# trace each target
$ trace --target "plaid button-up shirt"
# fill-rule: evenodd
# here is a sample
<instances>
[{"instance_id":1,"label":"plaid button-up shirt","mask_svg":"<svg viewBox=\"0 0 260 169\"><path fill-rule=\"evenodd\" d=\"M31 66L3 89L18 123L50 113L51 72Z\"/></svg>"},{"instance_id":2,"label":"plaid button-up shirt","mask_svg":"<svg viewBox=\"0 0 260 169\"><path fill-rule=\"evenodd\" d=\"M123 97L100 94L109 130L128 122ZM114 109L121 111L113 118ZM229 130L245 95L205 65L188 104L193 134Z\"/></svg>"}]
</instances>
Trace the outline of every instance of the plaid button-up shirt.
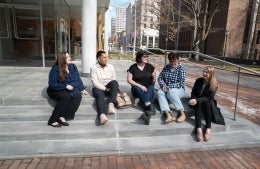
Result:
<instances>
[{"instance_id":1,"label":"plaid button-up shirt","mask_svg":"<svg viewBox=\"0 0 260 169\"><path fill-rule=\"evenodd\" d=\"M184 84L186 77L186 73L185 68L181 65L180 64L174 69L171 68L169 64L167 64L163 69L159 75L158 79L158 83L160 87L160 88L167 87L168 89L177 88L181 88L185 89Z\"/></svg>"}]
</instances>

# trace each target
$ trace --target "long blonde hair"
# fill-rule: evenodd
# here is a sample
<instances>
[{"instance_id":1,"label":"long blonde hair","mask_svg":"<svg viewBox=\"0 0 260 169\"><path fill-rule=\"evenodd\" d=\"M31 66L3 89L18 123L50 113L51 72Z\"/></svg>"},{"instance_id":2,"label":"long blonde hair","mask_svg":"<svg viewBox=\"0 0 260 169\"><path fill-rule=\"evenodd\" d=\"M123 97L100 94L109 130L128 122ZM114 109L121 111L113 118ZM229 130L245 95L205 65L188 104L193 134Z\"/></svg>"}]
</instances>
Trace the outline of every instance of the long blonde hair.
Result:
<instances>
[{"instance_id":1,"label":"long blonde hair","mask_svg":"<svg viewBox=\"0 0 260 169\"><path fill-rule=\"evenodd\" d=\"M217 91L218 87L218 83L216 77L215 78L214 67L212 66L208 66L204 69L207 69L209 72L209 82L208 82L210 86L210 90L213 94L214 93Z\"/></svg>"}]
</instances>

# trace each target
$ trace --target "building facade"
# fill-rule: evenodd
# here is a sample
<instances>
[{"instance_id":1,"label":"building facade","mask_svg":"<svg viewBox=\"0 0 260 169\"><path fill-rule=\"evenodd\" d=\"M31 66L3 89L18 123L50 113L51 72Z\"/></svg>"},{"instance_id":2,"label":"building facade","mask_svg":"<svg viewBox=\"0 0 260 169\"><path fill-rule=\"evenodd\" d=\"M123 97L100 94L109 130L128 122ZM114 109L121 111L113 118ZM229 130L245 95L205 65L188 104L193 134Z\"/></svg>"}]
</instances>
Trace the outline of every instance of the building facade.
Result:
<instances>
[{"instance_id":1,"label":"building facade","mask_svg":"<svg viewBox=\"0 0 260 169\"><path fill-rule=\"evenodd\" d=\"M79 58L86 62L90 59L95 61L95 54L97 50L106 48L104 46L103 39L105 20L105 14L108 8L110 1L108 0L90 0L86 1L74 0L29 0L25 1L11 0L0 1L0 63L13 63L38 61L42 61L42 66L45 66L46 60L55 60L57 52L65 51L69 52L73 58ZM96 45L91 46L93 56L88 55L85 51L90 41ZM89 65L83 64L83 73L89 73ZM94 42L93 38L88 36L88 30L92 30L92 35L94 31ZM88 63L94 63L92 61Z\"/></svg>"},{"instance_id":2,"label":"building facade","mask_svg":"<svg viewBox=\"0 0 260 169\"><path fill-rule=\"evenodd\" d=\"M259 27L259 10L255 13L254 10L257 4L255 0L242 0L238 1L234 0L228 0L226 1L221 1L221 5L218 9L212 21L211 29L208 35L204 44L204 53L209 55L227 57L250 59L259 59L259 40L260 32L258 35ZM187 50L194 50L194 44L193 33L194 27L188 26L186 24L182 24L183 19L177 20L180 19L176 16L173 22L175 22L176 33L172 41L168 40L168 49ZM164 34L166 27L166 25L161 25L160 30L160 48L166 49L166 34ZM174 9L178 9L178 6L181 5L180 11L185 11L186 7L182 4L179 3L182 2L178 0L174 0L169 4L174 6ZM209 1L208 7L212 9L214 6L215 1ZM163 0L162 5L169 5L168 0ZM252 15L257 12L257 16L253 19ZM246 56L247 51L249 51L249 57ZM253 34L253 38L250 39L250 34ZM248 45L251 49L247 50ZM255 24L255 26L251 26ZM249 46L248 44L252 44Z\"/></svg>"},{"instance_id":3,"label":"building facade","mask_svg":"<svg viewBox=\"0 0 260 169\"><path fill-rule=\"evenodd\" d=\"M133 34L134 36L136 30L136 46L140 47L141 48L157 48L159 45L159 28L160 18L161 0L137 0L133 7L132 14L132 36ZM134 42L133 38L135 37L133 36L132 37L132 42Z\"/></svg>"}]
</instances>

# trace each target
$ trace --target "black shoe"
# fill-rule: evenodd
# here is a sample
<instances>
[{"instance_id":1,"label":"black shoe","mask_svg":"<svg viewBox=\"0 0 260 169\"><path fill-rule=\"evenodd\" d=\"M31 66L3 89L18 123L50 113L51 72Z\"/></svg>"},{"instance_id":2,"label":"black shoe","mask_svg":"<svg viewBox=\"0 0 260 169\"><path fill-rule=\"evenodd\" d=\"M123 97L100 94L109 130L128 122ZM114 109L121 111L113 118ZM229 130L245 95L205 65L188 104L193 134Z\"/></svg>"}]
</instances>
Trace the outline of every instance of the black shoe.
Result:
<instances>
[{"instance_id":1,"label":"black shoe","mask_svg":"<svg viewBox=\"0 0 260 169\"><path fill-rule=\"evenodd\" d=\"M140 120L141 118L143 120L145 125L149 125L150 121L151 115L147 114L148 113L144 113L140 116Z\"/></svg>"},{"instance_id":2,"label":"black shoe","mask_svg":"<svg viewBox=\"0 0 260 169\"><path fill-rule=\"evenodd\" d=\"M166 119L166 113L164 111L161 116L162 119Z\"/></svg>"},{"instance_id":3,"label":"black shoe","mask_svg":"<svg viewBox=\"0 0 260 169\"><path fill-rule=\"evenodd\" d=\"M62 122L59 118L58 123L64 126L69 126L69 123L65 122Z\"/></svg>"},{"instance_id":4,"label":"black shoe","mask_svg":"<svg viewBox=\"0 0 260 169\"><path fill-rule=\"evenodd\" d=\"M148 104L150 105L145 106L145 112L151 115L155 115L156 112L153 106L151 105L153 104Z\"/></svg>"},{"instance_id":5,"label":"black shoe","mask_svg":"<svg viewBox=\"0 0 260 169\"><path fill-rule=\"evenodd\" d=\"M47 124L53 127L61 127L63 125L59 123L55 124Z\"/></svg>"}]
</instances>

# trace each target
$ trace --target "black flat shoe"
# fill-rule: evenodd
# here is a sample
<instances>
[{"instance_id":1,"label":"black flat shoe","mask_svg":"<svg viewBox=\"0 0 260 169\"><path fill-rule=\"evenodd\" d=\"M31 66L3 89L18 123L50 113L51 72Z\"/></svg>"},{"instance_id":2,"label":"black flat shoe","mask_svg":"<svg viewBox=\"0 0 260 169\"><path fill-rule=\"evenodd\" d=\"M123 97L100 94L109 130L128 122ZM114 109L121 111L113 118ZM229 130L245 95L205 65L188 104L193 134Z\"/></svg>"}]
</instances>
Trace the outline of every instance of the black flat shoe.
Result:
<instances>
[{"instance_id":1,"label":"black flat shoe","mask_svg":"<svg viewBox=\"0 0 260 169\"><path fill-rule=\"evenodd\" d=\"M69 126L69 123L65 122L62 122L59 118L58 122L60 125L65 126Z\"/></svg>"},{"instance_id":2,"label":"black flat shoe","mask_svg":"<svg viewBox=\"0 0 260 169\"><path fill-rule=\"evenodd\" d=\"M143 120L145 125L149 125L150 123L150 121L151 115L147 114L148 113L143 113L140 117L141 120Z\"/></svg>"},{"instance_id":3,"label":"black flat shoe","mask_svg":"<svg viewBox=\"0 0 260 169\"><path fill-rule=\"evenodd\" d=\"M59 123L55 124L49 124L50 126L55 127L61 127L63 125Z\"/></svg>"}]
</instances>

